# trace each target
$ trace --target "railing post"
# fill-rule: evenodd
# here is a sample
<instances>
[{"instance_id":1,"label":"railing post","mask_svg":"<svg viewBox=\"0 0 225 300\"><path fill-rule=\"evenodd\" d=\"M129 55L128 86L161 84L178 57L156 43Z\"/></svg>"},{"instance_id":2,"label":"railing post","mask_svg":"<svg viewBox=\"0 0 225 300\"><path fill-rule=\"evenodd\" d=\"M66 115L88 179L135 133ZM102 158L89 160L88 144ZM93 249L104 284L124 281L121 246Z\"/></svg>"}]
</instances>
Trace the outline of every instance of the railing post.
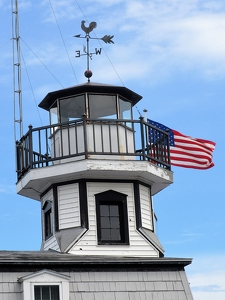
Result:
<instances>
[{"instance_id":1,"label":"railing post","mask_svg":"<svg viewBox=\"0 0 225 300\"><path fill-rule=\"evenodd\" d=\"M83 124L84 136L84 147L85 159L88 159L88 153L87 138L87 128L86 126L87 118L86 114L83 114L82 116L83 120Z\"/></svg>"},{"instance_id":2,"label":"railing post","mask_svg":"<svg viewBox=\"0 0 225 300\"><path fill-rule=\"evenodd\" d=\"M167 144L167 148L166 146L168 158L167 164L169 165L169 170L171 170L170 154L170 142L169 137L170 139L169 134L170 134L168 129L166 130L167 134L166 136Z\"/></svg>"},{"instance_id":3,"label":"railing post","mask_svg":"<svg viewBox=\"0 0 225 300\"><path fill-rule=\"evenodd\" d=\"M33 150L32 135L32 130L33 126L31 125L28 126L29 130L29 163L31 168L33 168Z\"/></svg>"},{"instance_id":4,"label":"railing post","mask_svg":"<svg viewBox=\"0 0 225 300\"><path fill-rule=\"evenodd\" d=\"M20 144L18 140L16 142L16 164L17 180L20 177L22 169L22 157L23 153L21 153Z\"/></svg>"},{"instance_id":5,"label":"railing post","mask_svg":"<svg viewBox=\"0 0 225 300\"><path fill-rule=\"evenodd\" d=\"M142 150L143 160L145 160L145 146L144 131L144 125L143 120L144 122L144 117L141 116L140 119L140 124L141 140L141 144Z\"/></svg>"}]
</instances>

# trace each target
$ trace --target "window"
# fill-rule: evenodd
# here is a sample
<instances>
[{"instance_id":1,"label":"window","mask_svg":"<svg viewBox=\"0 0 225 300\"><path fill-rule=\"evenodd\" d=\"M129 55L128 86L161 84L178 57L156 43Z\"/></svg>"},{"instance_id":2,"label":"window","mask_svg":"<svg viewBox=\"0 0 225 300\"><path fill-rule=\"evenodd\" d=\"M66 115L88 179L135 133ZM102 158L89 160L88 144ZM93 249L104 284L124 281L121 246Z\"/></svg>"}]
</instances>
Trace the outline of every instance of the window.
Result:
<instances>
[{"instance_id":1,"label":"window","mask_svg":"<svg viewBox=\"0 0 225 300\"><path fill-rule=\"evenodd\" d=\"M27 300L69 300L69 286L70 276L49 270L40 270L40 271L27 275L18 279L18 282L22 284L22 298L20 299Z\"/></svg>"},{"instance_id":2,"label":"window","mask_svg":"<svg viewBox=\"0 0 225 300\"><path fill-rule=\"evenodd\" d=\"M94 195L96 198L96 204L97 226L98 244L129 244L128 226L127 205L126 195L111 190L109 191Z\"/></svg>"},{"instance_id":3,"label":"window","mask_svg":"<svg viewBox=\"0 0 225 300\"><path fill-rule=\"evenodd\" d=\"M89 100L90 118L99 119L107 118L110 119L117 119L117 105L116 96L114 95L99 95L89 94Z\"/></svg>"},{"instance_id":4,"label":"window","mask_svg":"<svg viewBox=\"0 0 225 300\"><path fill-rule=\"evenodd\" d=\"M35 285L34 288L34 299L37 300L59 300L59 286L57 285L49 285L51 286L43 285Z\"/></svg>"},{"instance_id":5,"label":"window","mask_svg":"<svg viewBox=\"0 0 225 300\"><path fill-rule=\"evenodd\" d=\"M52 211L52 203L50 201L46 201L43 207L44 215L44 227L45 235L45 239L48 239L51 235L52 237L53 232L53 228Z\"/></svg>"},{"instance_id":6,"label":"window","mask_svg":"<svg viewBox=\"0 0 225 300\"><path fill-rule=\"evenodd\" d=\"M79 96L75 96L68 98L63 98L59 100L59 110L60 120L59 120L61 123L64 122L75 120L82 118L82 115L86 112L85 105L85 96L83 95L77 95Z\"/></svg>"},{"instance_id":7,"label":"window","mask_svg":"<svg viewBox=\"0 0 225 300\"><path fill-rule=\"evenodd\" d=\"M130 102L128 101L122 100L124 99L119 98L120 112L120 117L118 118L122 119L126 119L131 120L132 118L132 107Z\"/></svg>"},{"instance_id":8,"label":"window","mask_svg":"<svg viewBox=\"0 0 225 300\"><path fill-rule=\"evenodd\" d=\"M131 103L120 98L119 97L119 102L120 114L119 118L125 120L131 120L132 118L132 108ZM127 122L123 124L127 125L125 126L132 127L132 123Z\"/></svg>"}]
</instances>

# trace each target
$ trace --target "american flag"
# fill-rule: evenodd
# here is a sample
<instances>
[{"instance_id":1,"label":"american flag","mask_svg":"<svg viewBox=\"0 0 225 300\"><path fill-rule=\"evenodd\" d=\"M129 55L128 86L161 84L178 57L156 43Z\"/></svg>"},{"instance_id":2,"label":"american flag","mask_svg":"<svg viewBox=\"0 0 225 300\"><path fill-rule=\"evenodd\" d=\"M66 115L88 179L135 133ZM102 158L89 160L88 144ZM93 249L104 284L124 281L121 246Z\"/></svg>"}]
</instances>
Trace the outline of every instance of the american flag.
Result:
<instances>
[{"instance_id":1,"label":"american flag","mask_svg":"<svg viewBox=\"0 0 225 300\"><path fill-rule=\"evenodd\" d=\"M211 141L197 138L193 138L189 136L184 135L177 131L169 128L164 125L154 121L148 119L147 121L149 124L169 133L170 155L170 159L171 165L183 167L187 168L204 169L208 169L214 166L214 164L212 161L212 154L215 148L216 143ZM151 143L152 135L151 129L149 129L149 143Z\"/></svg>"}]
</instances>

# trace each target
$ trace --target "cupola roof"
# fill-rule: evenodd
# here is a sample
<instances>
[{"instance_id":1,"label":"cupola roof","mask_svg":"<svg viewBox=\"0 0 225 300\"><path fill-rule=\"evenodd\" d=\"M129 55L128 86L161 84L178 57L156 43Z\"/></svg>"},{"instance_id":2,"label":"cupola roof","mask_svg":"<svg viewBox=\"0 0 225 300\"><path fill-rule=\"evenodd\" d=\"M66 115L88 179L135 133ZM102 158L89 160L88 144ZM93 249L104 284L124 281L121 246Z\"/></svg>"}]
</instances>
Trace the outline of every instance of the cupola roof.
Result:
<instances>
[{"instance_id":1,"label":"cupola roof","mask_svg":"<svg viewBox=\"0 0 225 300\"><path fill-rule=\"evenodd\" d=\"M142 96L123 86L120 86L104 84L91 82L87 82L87 83L82 84L55 91L48 93L42 101L40 102L39 107L49 111L50 108L55 101L59 98L61 98L75 95L88 92L91 93L101 93L118 94L123 97L124 97L132 102L132 106L133 106L139 101L142 99Z\"/></svg>"}]
</instances>

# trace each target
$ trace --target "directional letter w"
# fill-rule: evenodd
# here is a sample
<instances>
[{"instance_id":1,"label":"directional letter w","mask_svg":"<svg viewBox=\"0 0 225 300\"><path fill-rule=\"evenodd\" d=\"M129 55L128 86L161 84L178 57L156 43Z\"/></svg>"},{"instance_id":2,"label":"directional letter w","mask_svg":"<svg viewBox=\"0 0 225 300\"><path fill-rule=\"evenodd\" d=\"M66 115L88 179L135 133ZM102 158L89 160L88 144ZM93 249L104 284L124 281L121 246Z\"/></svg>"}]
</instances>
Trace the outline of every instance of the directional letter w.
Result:
<instances>
[{"instance_id":1,"label":"directional letter w","mask_svg":"<svg viewBox=\"0 0 225 300\"><path fill-rule=\"evenodd\" d=\"M102 48L99 49L99 51L96 47L95 50L96 55L97 55L99 54L100 56Z\"/></svg>"}]
</instances>

